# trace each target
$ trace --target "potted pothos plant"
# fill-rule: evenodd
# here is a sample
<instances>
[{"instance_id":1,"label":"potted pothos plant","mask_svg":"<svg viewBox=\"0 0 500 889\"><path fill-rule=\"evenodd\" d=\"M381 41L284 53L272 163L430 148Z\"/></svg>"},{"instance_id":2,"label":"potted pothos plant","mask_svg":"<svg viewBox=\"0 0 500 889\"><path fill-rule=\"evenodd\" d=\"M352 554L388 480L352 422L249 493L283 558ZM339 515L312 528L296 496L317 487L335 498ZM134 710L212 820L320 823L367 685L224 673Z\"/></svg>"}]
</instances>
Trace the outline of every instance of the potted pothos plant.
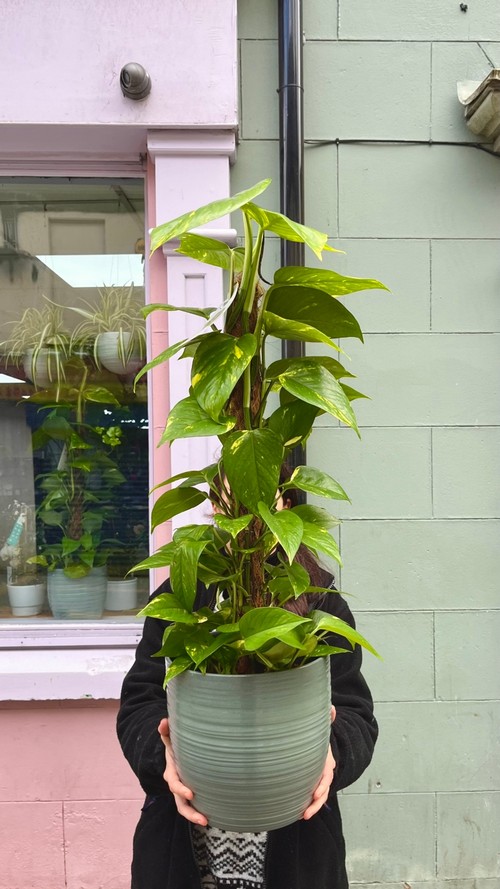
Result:
<instances>
[{"instance_id":1,"label":"potted pothos plant","mask_svg":"<svg viewBox=\"0 0 500 889\"><path fill-rule=\"evenodd\" d=\"M318 416L327 413L360 435L351 402L362 395L344 381L352 376L342 362L344 353L337 340L363 337L358 322L341 301L347 293L384 287L379 281L349 277L314 267L279 267L269 287L259 276L266 234L306 244L318 259L328 247L326 235L256 205L253 201L270 183L266 180L231 198L217 201L153 229L151 236L152 251L171 239L180 239L179 253L226 269L229 290L221 307L206 310L172 305L151 305L146 311L186 311L200 316L200 329L194 337L172 344L137 375L177 356L192 358L190 393L171 408L160 443L167 444L192 436L218 436L221 456L215 463L167 478L151 512L152 529L206 500L214 507L213 521L179 528L169 541L139 567L170 567L170 591L157 596L140 612L167 622L159 656L167 658L166 684L172 739L180 774L195 793L195 803L212 825L239 830L259 830L282 826L302 815L323 767L329 740L329 657L359 644L373 652L371 645L347 623L321 609L300 616L286 605L305 593L318 592L307 571L295 558L300 546L317 558L325 556L341 561L332 530L338 523L325 508L306 504L279 510L280 500L291 487L330 500L350 499L335 477L308 465L298 466L282 485L279 476L290 450L307 439ZM243 216L244 244L236 249L189 231L239 209ZM322 345L323 353L268 361L268 344L272 337ZM197 607L198 584L213 588L215 608ZM299 768L290 783L290 764L303 762L306 749L309 768Z\"/></svg>"},{"instance_id":2,"label":"potted pothos plant","mask_svg":"<svg viewBox=\"0 0 500 889\"><path fill-rule=\"evenodd\" d=\"M70 376L78 379L78 384L62 384L57 399L51 403L49 391L32 395L30 400L42 404L41 410L46 411L43 422L33 435L33 448L35 453L43 448L57 454L57 460L52 468L39 474L36 479L37 488L42 494L37 510L40 531L37 554L30 561L46 568L49 605L55 618L98 618L102 615L106 593L106 563L108 552L114 541L105 538L105 523L114 510L114 490L126 481L112 457L113 449L120 445L121 428L94 426L86 421L85 410L91 403L117 406L119 402L109 389L88 381L89 368L83 359L74 356L68 363Z\"/></svg>"}]
</instances>

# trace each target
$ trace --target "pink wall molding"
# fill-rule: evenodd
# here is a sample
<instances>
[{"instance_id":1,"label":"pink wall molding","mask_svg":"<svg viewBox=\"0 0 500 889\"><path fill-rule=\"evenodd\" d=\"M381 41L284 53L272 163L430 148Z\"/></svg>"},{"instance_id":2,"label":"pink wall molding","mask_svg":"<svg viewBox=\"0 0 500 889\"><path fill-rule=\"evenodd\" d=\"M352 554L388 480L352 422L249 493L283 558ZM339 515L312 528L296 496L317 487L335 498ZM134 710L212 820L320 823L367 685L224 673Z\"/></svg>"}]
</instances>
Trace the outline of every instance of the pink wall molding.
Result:
<instances>
[{"instance_id":1,"label":"pink wall molding","mask_svg":"<svg viewBox=\"0 0 500 889\"><path fill-rule=\"evenodd\" d=\"M143 0L139 8L135 0L122 0L118 3L104 3L100 0L88 0L84 3L68 3L63 0L22 0L7 0L2 5L2 26L0 30L0 71L3 83L13 85L3 91L0 113L0 122L9 124L122 125L143 128L201 126L234 128L237 120L236 0L212 0L208 3L192 0ZM151 94L145 100L133 101L123 96L119 84L120 70L129 62L141 63L152 78Z\"/></svg>"}]
</instances>

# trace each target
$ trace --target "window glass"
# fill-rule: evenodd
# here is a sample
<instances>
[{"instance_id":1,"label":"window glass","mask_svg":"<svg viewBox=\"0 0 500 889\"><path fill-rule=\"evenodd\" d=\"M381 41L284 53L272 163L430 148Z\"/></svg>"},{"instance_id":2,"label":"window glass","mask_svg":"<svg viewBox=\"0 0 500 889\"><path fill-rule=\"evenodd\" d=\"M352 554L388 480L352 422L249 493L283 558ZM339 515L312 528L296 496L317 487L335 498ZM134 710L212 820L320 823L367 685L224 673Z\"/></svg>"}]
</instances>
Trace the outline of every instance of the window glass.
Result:
<instances>
[{"instance_id":1,"label":"window glass","mask_svg":"<svg viewBox=\"0 0 500 889\"><path fill-rule=\"evenodd\" d=\"M144 181L123 178L114 180L0 178L0 619L46 620L55 619L130 619L148 596L148 574L139 571L126 578L127 573L148 554L148 429L146 384L144 376L134 390L133 379L145 360L146 334L141 308L144 302Z\"/></svg>"}]
</instances>

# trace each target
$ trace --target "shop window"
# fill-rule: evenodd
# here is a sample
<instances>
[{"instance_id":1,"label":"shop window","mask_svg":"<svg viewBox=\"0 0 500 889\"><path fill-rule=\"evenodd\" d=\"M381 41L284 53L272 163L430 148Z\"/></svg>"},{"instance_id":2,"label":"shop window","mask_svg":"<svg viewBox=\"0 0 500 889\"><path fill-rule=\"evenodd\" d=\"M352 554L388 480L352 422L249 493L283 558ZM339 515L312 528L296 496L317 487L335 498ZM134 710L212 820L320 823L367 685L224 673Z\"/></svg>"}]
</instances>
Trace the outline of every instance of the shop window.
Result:
<instances>
[{"instance_id":1,"label":"shop window","mask_svg":"<svg viewBox=\"0 0 500 889\"><path fill-rule=\"evenodd\" d=\"M51 179L4 178L0 180L0 619L23 621L131 619L148 595L148 574L139 571L122 584L129 570L148 555L148 420L145 376L134 389L134 377L145 361L146 333L141 308L144 302L144 185L142 179Z\"/></svg>"}]
</instances>

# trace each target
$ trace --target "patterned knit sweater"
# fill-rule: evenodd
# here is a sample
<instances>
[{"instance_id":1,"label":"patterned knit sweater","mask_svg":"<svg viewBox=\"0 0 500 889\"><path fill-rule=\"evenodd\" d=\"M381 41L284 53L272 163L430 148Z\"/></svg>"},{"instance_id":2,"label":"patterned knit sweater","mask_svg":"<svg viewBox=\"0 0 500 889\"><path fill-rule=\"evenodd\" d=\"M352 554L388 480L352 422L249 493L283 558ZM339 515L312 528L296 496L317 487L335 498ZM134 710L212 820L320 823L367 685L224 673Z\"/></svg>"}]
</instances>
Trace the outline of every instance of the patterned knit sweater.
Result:
<instances>
[{"instance_id":1,"label":"patterned knit sweater","mask_svg":"<svg viewBox=\"0 0 500 889\"><path fill-rule=\"evenodd\" d=\"M203 889L265 889L264 871L267 836L267 832L249 833L239 833L227 831L218 828L193 826L192 832L194 853L200 872Z\"/></svg>"}]
</instances>

